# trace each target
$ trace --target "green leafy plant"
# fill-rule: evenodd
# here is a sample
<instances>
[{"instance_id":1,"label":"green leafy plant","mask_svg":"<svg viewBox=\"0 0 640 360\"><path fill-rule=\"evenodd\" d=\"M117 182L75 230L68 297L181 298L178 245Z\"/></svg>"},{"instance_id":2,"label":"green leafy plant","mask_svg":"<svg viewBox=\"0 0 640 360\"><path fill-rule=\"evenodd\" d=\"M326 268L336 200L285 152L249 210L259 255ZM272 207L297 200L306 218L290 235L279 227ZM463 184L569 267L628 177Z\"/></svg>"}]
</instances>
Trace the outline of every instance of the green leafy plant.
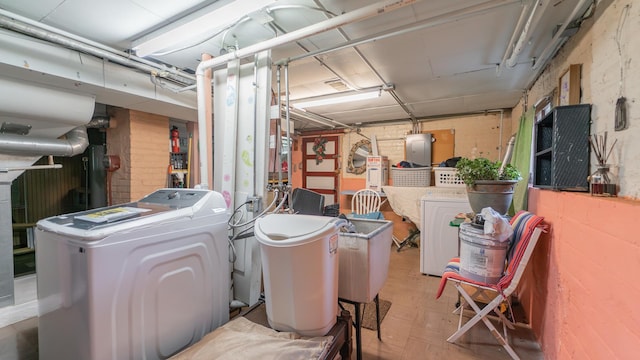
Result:
<instances>
[{"instance_id":1,"label":"green leafy plant","mask_svg":"<svg viewBox=\"0 0 640 360\"><path fill-rule=\"evenodd\" d=\"M484 158L468 159L470 158L461 158L457 163L456 167L458 171L458 176L468 185L472 185L478 180L520 180L521 176L520 172L510 164L507 164L504 169L502 174L499 173L501 162L499 161L494 161Z\"/></svg>"}]
</instances>

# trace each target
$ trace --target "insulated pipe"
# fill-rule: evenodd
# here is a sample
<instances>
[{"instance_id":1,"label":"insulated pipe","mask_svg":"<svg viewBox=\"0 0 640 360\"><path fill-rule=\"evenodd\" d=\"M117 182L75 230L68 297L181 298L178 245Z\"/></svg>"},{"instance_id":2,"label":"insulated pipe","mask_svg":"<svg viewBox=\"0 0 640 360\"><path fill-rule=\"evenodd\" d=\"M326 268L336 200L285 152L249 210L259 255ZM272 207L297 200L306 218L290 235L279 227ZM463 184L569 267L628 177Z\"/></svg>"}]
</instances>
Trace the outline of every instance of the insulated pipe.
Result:
<instances>
[{"instance_id":1,"label":"insulated pipe","mask_svg":"<svg viewBox=\"0 0 640 360\"><path fill-rule=\"evenodd\" d=\"M207 86L204 77L205 70L214 68L234 59L241 59L255 54L262 51L266 50L333 29L344 25L376 16L410 5L421 0L385 0L361 8L295 31L266 41L243 48L216 58L201 62L196 69L197 96L199 133L202 134L206 133L207 125L205 86ZM208 156L206 152L206 141L199 141L200 151L200 166L202 175L208 173ZM208 180L203 180L199 187L207 189L209 188Z\"/></svg>"},{"instance_id":2,"label":"insulated pipe","mask_svg":"<svg viewBox=\"0 0 640 360\"><path fill-rule=\"evenodd\" d=\"M80 126L73 129L66 134L66 139L56 139L32 137L10 134L0 134L0 153L17 155L32 156L43 156L47 155L71 157L83 153L88 145L88 135L84 126Z\"/></svg>"},{"instance_id":3,"label":"insulated pipe","mask_svg":"<svg viewBox=\"0 0 640 360\"><path fill-rule=\"evenodd\" d=\"M529 8L528 6L524 5L520 15L513 33L505 50L505 52L496 70L496 76L500 76L504 65L509 55L512 51L512 47L513 47L516 40L516 33L522 29L520 29L524 20L526 13ZM522 31L521 34L522 37Z\"/></svg>"},{"instance_id":4,"label":"insulated pipe","mask_svg":"<svg viewBox=\"0 0 640 360\"><path fill-rule=\"evenodd\" d=\"M192 74L179 70L170 68L136 56L96 43L90 40L68 33L62 31L7 11L0 9L0 26L10 30L28 35L75 50L83 52L123 65L135 68L148 73L158 75L185 84L192 84L195 79Z\"/></svg>"},{"instance_id":5,"label":"insulated pipe","mask_svg":"<svg viewBox=\"0 0 640 360\"><path fill-rule=\"evenodd\" d=\"M548 0L542 5L537 5L537 0L534 1L536 2L532 4L532 8L530 14L517 42L516 43L509 58L506 62L506 66L509 68L513 68L517 63L517 58L523 50L525 43L529 41L528 36L529 30L533 28L537 25L537 21L534 23L533 19L539 7L543 6L546 7L550 0ZM544 15L544 9L543 12Z\"/></svg>"}]
</instances>

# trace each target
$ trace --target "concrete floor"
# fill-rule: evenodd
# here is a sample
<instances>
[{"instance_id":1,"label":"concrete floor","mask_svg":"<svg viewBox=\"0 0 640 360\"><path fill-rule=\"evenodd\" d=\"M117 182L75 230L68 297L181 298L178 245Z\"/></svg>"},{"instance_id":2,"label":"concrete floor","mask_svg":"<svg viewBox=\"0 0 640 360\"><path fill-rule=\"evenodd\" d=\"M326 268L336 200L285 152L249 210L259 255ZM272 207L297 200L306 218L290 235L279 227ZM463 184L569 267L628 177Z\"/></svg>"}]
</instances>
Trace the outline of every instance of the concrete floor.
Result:
<instances>
[{"instance_id":1,"label":"concrete floor","mask_svg":"<svg viewBox=\"0 0 640 360\"><path fill-rule=\"evenodd\" d=\"M375 331L362 328L363 359L446 359L450 360L465 359L509 359L509 356L493 337L482 323L476 325L455 344L446 343L446 338L457 329L458 316L452 312L458 299L455 290L452 286L448 286L443 296L436 301L435 294L441 278L419 274L419 248L404 248L399 253L392 247L388 278L380 294L380 298L393 302L381 326L382 341L378 341ZM38 360L38 318L34 316L36 310L35 297L35 275L30 275L17 280L16 303L21 302L17 316L12 318L0 308L0 359L5 360ZM531 330L524 324L518 324L515 330L510 332L510 340L514 349L522 359L540 359L544 358ZM355 344L353 359L355 358Z\"/></svg>"}]
</instances>

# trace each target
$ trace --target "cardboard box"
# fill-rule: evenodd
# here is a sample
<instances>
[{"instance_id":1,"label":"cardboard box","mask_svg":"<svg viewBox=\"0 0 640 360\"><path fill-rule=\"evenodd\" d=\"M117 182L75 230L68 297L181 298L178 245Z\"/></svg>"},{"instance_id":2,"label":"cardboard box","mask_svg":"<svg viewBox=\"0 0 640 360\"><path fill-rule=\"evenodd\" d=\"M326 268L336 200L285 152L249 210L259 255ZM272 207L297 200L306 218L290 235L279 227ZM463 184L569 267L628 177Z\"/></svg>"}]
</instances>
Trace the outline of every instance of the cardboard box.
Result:
<instances>
[{"instance_id":1,"label":"cardboard box","mask_svg":"<svg viewBox=\"0 0 640 360\"><path fill-rule=\"evenodd\" d=\"M371 189L377 191L382 191L382 186L386 186L388 184L389 170L389 159L385 156L367 156L366 165L367 176L366 177L366 188Z\"/></svg>"},{"instance_id":2,"label":"cardboard box","mask_svg":"<svg viewBox=\"0 0 640 360\"><path fill-rule=\"evenodd\" d=\"M366 303L370 302L381 289L387 277L390 258L390 253L392 238L393 222L385 220L349 219L355 227L356 233L340 232L338 240L338 258L339 266L338 297L355 302Z\"/></svg>"}]
</instances>

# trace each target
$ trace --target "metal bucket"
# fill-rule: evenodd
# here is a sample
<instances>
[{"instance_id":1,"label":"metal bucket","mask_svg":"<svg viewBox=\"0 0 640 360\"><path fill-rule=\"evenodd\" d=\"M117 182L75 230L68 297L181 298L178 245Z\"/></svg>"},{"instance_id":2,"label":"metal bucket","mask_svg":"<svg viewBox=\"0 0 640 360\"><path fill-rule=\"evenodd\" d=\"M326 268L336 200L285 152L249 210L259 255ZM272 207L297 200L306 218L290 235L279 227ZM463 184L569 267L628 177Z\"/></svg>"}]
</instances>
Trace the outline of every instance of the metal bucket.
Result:
<instances>
[{"instance_id":1,"label":"metal bucket","mask_svg":"<svg viewBox=\"0 0 640 360\"><path fill-rule=\"evenodd\" d=\"M460 227L460 274L463 276L473 280L490 284L494 284L498 282L502 276L505 266L505 262L509 241L500 242L494 239L493 236L485 234L482 228L476 228L470 223L463 223Z\"/></svg>"}]
</instances>

